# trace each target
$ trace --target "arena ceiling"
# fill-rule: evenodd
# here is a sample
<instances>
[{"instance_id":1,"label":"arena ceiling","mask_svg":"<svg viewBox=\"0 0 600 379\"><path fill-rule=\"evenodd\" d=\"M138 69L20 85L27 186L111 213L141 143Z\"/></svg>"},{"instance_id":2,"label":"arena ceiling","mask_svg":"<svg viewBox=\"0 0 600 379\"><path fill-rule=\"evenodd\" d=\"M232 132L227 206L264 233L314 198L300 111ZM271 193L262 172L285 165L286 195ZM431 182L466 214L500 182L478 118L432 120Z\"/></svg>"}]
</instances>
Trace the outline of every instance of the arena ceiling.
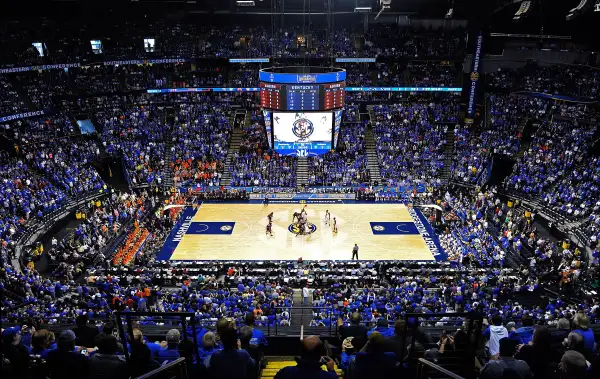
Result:
<instances>
[{"instance_id":1,"label":"arena ceiling","mask_svg":"<svg viewBox=\"0 0 600 379\"><path fill-rule=\"evenodd\" d=\"M283 1L285 13L305 13L318 14L326 11L325 4L330 1L335 12L342 14L352 14L356 6L371 6L374 13L380 9L380 0L255 0L255 7L236 7L236 0L104 0L100 1L86 0L23 0L21 1L0 1L0 18L4 17L12 19L42 17L76 18L80 20L88 15L95 23L107 17L134 18L138 17L159 18L169 17L178 18L217 14L228 15L252 12L266 14L272 13L274 4L279 4L277 10ZM454 11L454 18L469 20L471 25L476 24L483 29L489 26L491 32L568 35L597 42L597 26L600 19L600 12L590 12L572 21L566 21L566 15L570 9L577 6L581 0L532 0L533 6L529 16L519 23L513 22L512 18L523 0L391 0L391 8L386 13L408 14L414 17L429 18L443 18L452 4ZM361 20L356 14L351 20Z\"/></svg>"}]
</instances>

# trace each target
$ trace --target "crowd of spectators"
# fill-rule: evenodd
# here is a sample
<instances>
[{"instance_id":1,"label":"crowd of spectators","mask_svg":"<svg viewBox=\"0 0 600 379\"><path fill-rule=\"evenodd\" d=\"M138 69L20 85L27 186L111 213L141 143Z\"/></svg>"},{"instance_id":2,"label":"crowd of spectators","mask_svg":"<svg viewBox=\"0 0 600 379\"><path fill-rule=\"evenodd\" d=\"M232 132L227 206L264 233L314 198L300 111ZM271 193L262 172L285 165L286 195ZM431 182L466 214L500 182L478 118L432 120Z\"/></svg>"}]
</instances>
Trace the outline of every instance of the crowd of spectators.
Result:
<instances>
[{"instance_id":1,"label":"crowd of spectators","mask_svg":"<svg viewBox=\"0 0 600 379\"><path fill-rule=\"evenodd\" d=\"M457 80L457 76L458 72L452 64L442 64L438 62L420 61L411 61L407 66L409 77L409 84L413 86L422 87L454 87Z\"/></svg>"},{"instance_id":2,"label":"crowd of spectators","mask_svg":"<svg viewBox=\"0 0 600 379\"><path fill-rule=\"evenodd\" d=\"M528 150L524 152L523 157L519 158L513 169L513 173L504 181L507 188L516 190L529 195L543 197L550 188L555 186L578 165L584 164L588 145L595 132L592 126L571 121L555 119L549 122L543 122L537 131Z\"/></svg>"},{"instance_id":3,"label":"crowd of spectators","mask_svg":"<svg viewBox=\"0 0 600 379\"><path fill-rule=\"evenodd\" d=\"M140 60L158 57L184 58L188 59L212 57L325 57L330 56L357 57L363 52L365 56L382 57L460 57L465 47L465 29L445 30L430 30L409 28L386 24L372 24L367 32L341 27L329 34L315 23L308 27L291 24L274 31L257 23L241 22L234 28L219 28L208 21L200 24L177 21L144 21L112 19L107 30L106 25L93 32L94 26L88 25L84 27L76 23L45 22L41 29L46 31L43 39L45 56L41 57L37 50L29 44L22 42L33 40L32 31L18 25L8 26L4 33L2 65L39 65L45 63L69 63L73 62L90 63L99 59L118 60L136 59ZM89 41L93 39L99 39L103 45L101 50L93 51ZM154 46L148 45L147 38L155 38Z\"/></svg>"},{"instance_id":4,"label":"crowd of spectators","mask_svg":"<svg viewBox=\"0 0 600 379\"><path fill-rule=\"evenodd\" d=\"M79 134L78 126L74 124L70 118L62 113L48 117L28 118L8 122L0 126L3 133L17 145L28 145L37 143L56 142L67 137Z\"/></svg>"},{"instance_id":5,"label":"crowd of spectators","mask_svg":"<svg viewBox=\"0 0 600 379\"><path fill-rule=\"evenodd\" d=\"M150 211L155 208L158 203L158 197L150 197L146 190L139 194L133 193L113 193L107 197L91 201L86 208L78 211L81 222L59 241L54 238L47 254L49 264L57 267L52 274L57 277L63 277L70 281L76 278L88 267L97 263L105 262L108 258L103 250L133 220L138 222Z\"/></svg>"},{"instance_id":6,"label":"crowd of spectators","mask_svg":"<svg viewBox=\"0 0 600 379\"><path fill-rule=\"evenodd\" d=\"M5 152L0 152L0 159L0 198L2 205L0 221L0 238L7 244L15 240L23 229L28 220L37 217L41 217L59 208L65 201L67 197L65 191L51 183L46 179L34 174L23 160L11 157Z\"/></svg>"},{"instance_id":7,"label":"crowd of spectators","mask_svg":"<svg viewBox=\"0 0 600 379\"><path fill-rule=\"evenodd\" d=\"M39 170L67 193L72 196L86 194L95 191L97 192L104 187L104 182L96 170L91 164L94 161L99 157L100 151L95 141L81 138L76 139L70 139L68 145L55 141L37 144L32 146L23 152L26 161Z\"/></svg>"},{"instance_id":8,"label":"crowd of spectators","mask_svg":"<svg viewBox=\"0 0 600 379\"><path fill-rule=\"evenodd\" d=\"M496 89L519 89L556 95L570 96L578 98L591 99L596 99L600 92L600 71L594 67L581 65L554 64L556 65L538 66L526 66L520 69L506 70L499 70L488 75L488 85Z\"/></svg>"},{"instance_id":9,"label":"crowd of spectators","mask_svg":"<svg viewBox=\"0 0 600 379\"><path fill-rule=\"evenodd\" d=\"M27 107L16 91L11 83L9 78L4 76L0 76L0 115L8 115L20 113L26 111Z\"/></svg>"},{"instance_id":10,"label":"crowd of spectators","mask_svg":"<svg viewBox=\"0 0 600 379\"><path fill-rule=\"evenodd\" d=\"M406 182L410 184L425 183L437 183L443 168L444 149L447 126L435 122L442 121L435 111L426 101L422 103L406 103L386 105L378 105L374 108L375 118L373 127L382 180L388 185L396 186Z\"/></svg>"},{"instance_id":11,"label":"crowd of spectators","mask_svg":"<svg viewBox=\"0 0 600 379\"><path fill-rule=\"evenodd\" d=\"M251 112L251 124L244 123L242 127L243 133L239 151L234 152L230 169L231 171L231 185L236 186L279 187L296 187L296 173L297 161L295 157L281 155L269 148L265 134L263 117L260 110L255 110Z\"/></svg>"},{"instance_id":12,"label":"crowd of spectators","mask_svg":"<svg viewBox=\"0 0 600 379\"><path fill-rule=\"evenodd\" d=\"M344 123L341 128L338 144L335 150L320 156L308 158L308 184L319 186L351 186L370 182L370 172L367 166L367 160L365 144L365 132L366 124L364 123Z\"/></svg>"},{"instance_id":13,"label":"crowd of spectators","mask_svg":"<svg viewBox=\"0 0 600 379\"><path fill-rule=\"evenodd\" d=\"M226 102L211 102L210 98L197 98L194 102L179 104L174 122L173 135L173 146L171 150L175 182L183 184L194 183L206 185L217 186L223 173L225 159L227 155L231 129L229 121L230 111Z\"/></svg>"},{"instance_id":14,"label":"crowd of spectators","mask_svg":"<svg viewBox=\"0 0 600 379\"><path fill-rule=\"evenodd\" d=\"M116 156L122 155L132 184L136 186L154 183L160 184L164 178L164 171L168 164L165 160L166 154L166 141L171 133L171 126L166 122L164 114L155 106L147 106L123 104L122 106L104 109L96 114L96 118L101 124L102 133L101 140L107 153Z\"/></svg>"},{"instance_id":15,"label":"crowd of spectators","mask_svg":"<svg viewBox=\"0 0 600 379\"><path fill-rule=\"evenodd\" d=\"M471 183L475 182L486 167L492 155L505 155L511 157L518 152L523 131L528 121L543 120L550 105L547 101L535 98L524 97L509 95L493 94L488 97L489 109L489 125L462 126L456 125L454 132L454 155L452 165L452 177L460 181Z\"/></svg>"}]
</instances>

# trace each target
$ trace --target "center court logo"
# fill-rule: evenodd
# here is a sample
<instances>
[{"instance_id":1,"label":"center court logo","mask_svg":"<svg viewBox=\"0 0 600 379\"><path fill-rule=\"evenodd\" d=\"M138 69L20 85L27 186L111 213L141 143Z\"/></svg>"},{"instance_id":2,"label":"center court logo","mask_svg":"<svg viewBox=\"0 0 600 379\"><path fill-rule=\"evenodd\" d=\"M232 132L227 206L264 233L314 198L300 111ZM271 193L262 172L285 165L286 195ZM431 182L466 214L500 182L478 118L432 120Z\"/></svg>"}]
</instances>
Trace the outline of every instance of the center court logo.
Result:
<instances>
[{"instance_id":1,"label":"center court logo","mask_svg":"<svg viewBox=\"0 0 600 379\"><path fill-rule=\"evenodd\" d=\"M288 226L288 231L294 234L299 234L300 232L300 224L298 223L293 223ZM307 222L306 224L306 228L305 232L308 233L314 233L317 229L316 225L312 224L314 223Z\"/></svg>"},{"instance_id":2,"label":"center court logo","mask_svg":"<svg viewBox=\"0 0 600 379\"><path fill-rule=\"evenodd\" d=\"M306 139L312 135L314 131L314 127L312 122L305 118L300 118L293 123L292 131L294 135L301 139Z\"/></svg>"}]
</instances>

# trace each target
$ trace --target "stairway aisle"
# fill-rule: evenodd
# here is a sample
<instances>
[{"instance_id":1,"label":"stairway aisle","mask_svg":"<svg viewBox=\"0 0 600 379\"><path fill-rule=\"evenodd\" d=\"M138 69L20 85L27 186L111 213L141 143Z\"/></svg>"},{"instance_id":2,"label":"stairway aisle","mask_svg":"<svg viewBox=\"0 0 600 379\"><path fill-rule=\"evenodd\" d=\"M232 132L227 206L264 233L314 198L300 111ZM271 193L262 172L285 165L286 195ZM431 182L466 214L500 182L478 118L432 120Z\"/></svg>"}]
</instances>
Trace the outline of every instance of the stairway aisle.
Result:
<instances>
[{"instance_id":1,"label":"stairway aisle","mask_svg":"<svg viewBox=\"0 0 600 379\"><path fill-rule=\"evenodd\" d=\"M309 305L304 305L303 300L302 293L302 289L300 288L298 289L294 289L293 300L293 305L291 309L290 315L291 325L300 330L300 326L304 326L305 329L309 327L312 317L312 313L311 309L301 309L302 307L306 307ZM309 298L309 304L312 304L312 291L310 291Z\"/></svg>"},{"instance_id":2,"label":"stairway aisle","mask_svg":"<svg viewBox=\"0 0 600 379\"><path fill-rule=\"evenodd\" d=\"M455 132L454 129L454 125L451 125L446 132L446 142L444 150L444 165L442 173L442 180L446 181L446 182L450 180L451 174L451 170L454 148L454 136Z\"/></svg>"},{"instance_id":3,"label":"stairway aisle","mask_svg":"<svg viewBox=\"0 0 600 379\"><path fill-rule=\"evenodd\" d=\"M297 363L294 359L294 357L282 357L284 360L273 358L266 357L266 367L262 371L260 378L263 379L271 379L283 368L297 365ZM335 371L339 378L343 378L343 373L341 369L336 365L334 367ZM326 371L325 364L321 368Z\"/></svg>"},{"instance_id":4,"label":"stairway aisle","mask_svg":"<svg viewBox=\"0 0 600 379\"><path fill-rule=\"evenodd\" d=\"M367 127L365 134L365 145L367 157L367 167L369 170L371 178L371 182L381 184L382 180L380 171L378 158L376 150L376 146L373 132L371 127Z\"/></svg>"},{"instance_id":5,"label":"stairway aisle","mask_svg":"<svg viewBox=\"0 0 600 379\"><path fill-rule=\"evenodd\" d=\"M162 121L165 125L171 125L167 129L164 136L165 140L165 153L164 158L165 166L163 170L164 174L164 180L162 184L165 187L169 188L174 185L172 168L171 167L171 163L174 157L173 156L171 150L174 144L173 140L174 134L174 127L173 123L175 118L175 111L173 106L167 106L164 113L161 115Z\"/></svg>"},{"instance_id":6,"label":"stairway aisle","mask_svg":"<svg viewBox=\"0 0 600 379\"><path fill-rule=\"evenodd\" d=\"M297 189L301 189L308 184L308 157L298 157L297 160L296 177L297 181L296 185Z\"/></svg>"},{"instance_id":7,"label":"stairway aisle","mask_svg":"<svg viewBox=\"0 0 600 379\"><path fill-rule=\"evenodd\" d=\"M241 129L234 129L230 139L229 147L225 162L225 166L223 175L220 182L220 185L225 186L231 185L233 164L235 153L239 152L239 148L242 140L243 132Z\"/></svg>"}]
</instances>

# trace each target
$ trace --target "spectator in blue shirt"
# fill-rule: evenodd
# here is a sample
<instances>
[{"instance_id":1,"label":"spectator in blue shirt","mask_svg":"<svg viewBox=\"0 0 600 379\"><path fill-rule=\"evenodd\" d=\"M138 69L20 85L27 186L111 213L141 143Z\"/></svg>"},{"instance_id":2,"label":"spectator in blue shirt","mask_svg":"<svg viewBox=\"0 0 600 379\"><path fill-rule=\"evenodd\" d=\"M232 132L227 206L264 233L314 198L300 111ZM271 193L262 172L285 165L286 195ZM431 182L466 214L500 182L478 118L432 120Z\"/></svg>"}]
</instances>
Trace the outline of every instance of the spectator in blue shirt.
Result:
<instances>
[{"instance_id":1,"label":"spectator in blue shirt","mask_svg":"<svg viewBox=\"0 0 600 379\"><path fill-rule=\"evenodd\" d=\"M211 355L221 349L217 345L216 339L216 335L212 332L208 332L203 335L202 341L202 346L199 350L200 364L203 365L206 360L210 358Z\"/></svg>"},{"instance_id":2,"label":"spectator in blue shirt","mask_svg":"<svg viewBox=\"0 0 600 379\"><path fill-rule=\"evenodd\" d=\"M363 336L357 336L355 337L348 337L342 344L342 351L340 364L340 368L345 371L347 371L350 365L355 359L357 353L363 348L367 341L367 339Z\"/></svg>"},{"instance_id":3,"label":"spectator in blue shirt","mask_svg":"<svg viewBox=\"0 0 600 379\"><path fill-rule=\"evenodd\" d=\"M533 337L534 327L533 328L534 322L532 317L526 314L522 318L522 327L518 328L510 337L514 339L519 340L521 344L527 344L531 341Z\"/></svg>"},{"instance_id":4,"label":"spectator in blue shirt","mask_svg":"<svg viewBox=\"0 0 600 379\"><path fill-rule=\"evenodd\" d=\"M35 332L32 338L31 343L31 348L29 352L31 356L38 356L43 359L47 359L49 351L52 351L52 346L55 339L55 334L45 329L43 329Z\"/></svg>"},{"instance_id":5,"label":"spectator in blue shirt","mask_svg":"<svg viewBox=\"0 0 600 379\"><path fill-rule=\"evenodd\" d=\"M367 334L370 335L374 332L378 332L384 337L393 337L394 335L394 330L388 326L388 321L384 318L380 318L377 322L377 327L369 331Z\"/></svg>"},{"instance_id":6,"label":"spectator in blue shirt","mask_svg":"<svg viewBox=\"0 0 600 379\"><path fill-rule=\"evenodd\" d=\"M574 328L573 332L581 334L584 340L584 348L591 354L594 350L595 340L593 330L589 328L589 319L585 314L581 313L577 313L574 318L575 330Z\"/></svg>"},{"instance_id":7,"label":"spectator in blue shirt","mask_svg":"<svg viewBox=\"0 0 600 379\"><path fill-rule=\"evenodd\" d=\"M264 347L268 345L266 338L263 331L258 329L254 328L255 320L254 313L250 312L245 315L245 321L246 325L252 329L252 337L250 340L250 345L256 347Z\"/></svg>"},{"instance_id":8,"label":"spectator in blue shirt","mask_svg":"<svg viewBox=\"0 0 600 379\"><path fill-rule=\"evenodd\" d=\"M172 329L167 333L166 340L168 344L166 349L159 350L156 354L156 358L159 363L162 364L166 362L174 361L180 357L180 354L178 350L178 345L180 341L180 332L176 329Z\"/></svg>"}]
</instances>

